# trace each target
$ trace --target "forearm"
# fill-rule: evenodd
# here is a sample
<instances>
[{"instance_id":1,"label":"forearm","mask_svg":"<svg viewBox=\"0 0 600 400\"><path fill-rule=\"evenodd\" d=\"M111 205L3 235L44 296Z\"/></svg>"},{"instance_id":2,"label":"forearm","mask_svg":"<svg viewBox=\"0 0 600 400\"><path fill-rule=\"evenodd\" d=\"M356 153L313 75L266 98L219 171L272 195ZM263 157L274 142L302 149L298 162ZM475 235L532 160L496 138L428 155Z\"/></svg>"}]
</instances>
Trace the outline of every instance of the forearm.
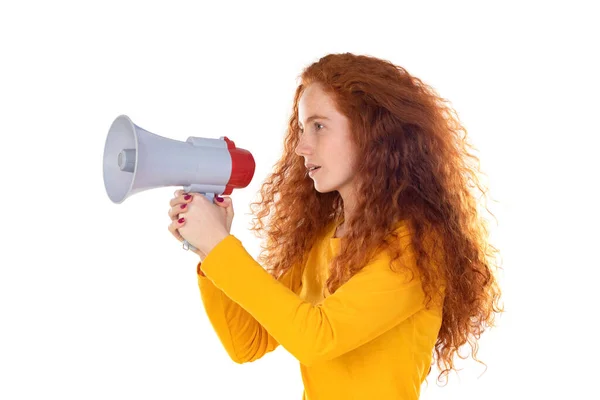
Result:
<instances>
[{"instance_id":1,"label":"forearm","mask_svg":"<svg viewBox=\"0 0 600 400\"><path fill-rule=\"evenodd\" d=\"M275 349L279 344L256 319L213 284L211 280L200 275L198 280L202 301L209 320L221 342L231 359L237 363L250 362L260 358L265 354Z\"/></svg>"}]
</instances>

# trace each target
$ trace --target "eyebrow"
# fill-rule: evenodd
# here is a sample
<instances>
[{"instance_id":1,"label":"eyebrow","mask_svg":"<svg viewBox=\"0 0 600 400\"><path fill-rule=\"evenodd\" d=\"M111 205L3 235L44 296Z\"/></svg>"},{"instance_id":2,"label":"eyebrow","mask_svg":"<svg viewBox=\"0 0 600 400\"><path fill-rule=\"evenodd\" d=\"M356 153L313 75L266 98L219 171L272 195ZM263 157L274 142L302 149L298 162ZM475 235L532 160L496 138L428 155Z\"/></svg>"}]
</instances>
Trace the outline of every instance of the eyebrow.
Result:
<instances>
[{"instance_id":1,"label":"eyebrow","mask_svg":"<svg viewBox=\"0 0 600 400\"><path fill-rule=\"evenodd\" d=\"M319 119L330 120L328 117L317 115L312 115L306 119L306 123L308 123L313 120L315 119ZM300 126L302 124L300 120L299 119L298 123Z\"/></svg>"}]
</instances>

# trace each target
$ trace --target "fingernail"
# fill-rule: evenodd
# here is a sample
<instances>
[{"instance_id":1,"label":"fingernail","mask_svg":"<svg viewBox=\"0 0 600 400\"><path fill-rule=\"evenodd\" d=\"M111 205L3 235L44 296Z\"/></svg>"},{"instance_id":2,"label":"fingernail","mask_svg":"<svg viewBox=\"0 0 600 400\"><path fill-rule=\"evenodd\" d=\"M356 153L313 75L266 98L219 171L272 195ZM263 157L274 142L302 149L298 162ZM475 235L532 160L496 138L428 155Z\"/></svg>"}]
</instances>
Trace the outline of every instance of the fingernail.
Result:
<instances>
[{"instance_id":1,"label":"fingernail","mask_svg":"<svg viewBox=\"0 0 600 400\"><path fill-rule=\"evenodd\" d=\"M191 195L188 195L184 196L185 201L186 200L189 200L192 196Z\"/></svg>"},{"instance_id":2,"label":"fingernail","mask_svg":"<svg viewBox=\"0 0 600 400\"><path fill-rule=\"evenodd\" d=\"M186 208L187 204L183 204L179 207L182 209Z\"/></svg>"},{"instance_id":3,"label":"fingernail","mask_svg":"<svg viewBox=\"0 0 600 400\"><path fill-rule=\"evenodd\" d=\"M224 200L224 199L218 196L216 198L218 202L223 202Z\"/></svg>"},{"instance_id":4,"label":"fingernail","mask_svg":"<svg viewBox=\"0 0 600 400\"><path fill-rule=\"evenodd\" d=\"M184 218L180 218L178 221L180 223L182 223L186 220Z\"/></svg>"}]
</instances>

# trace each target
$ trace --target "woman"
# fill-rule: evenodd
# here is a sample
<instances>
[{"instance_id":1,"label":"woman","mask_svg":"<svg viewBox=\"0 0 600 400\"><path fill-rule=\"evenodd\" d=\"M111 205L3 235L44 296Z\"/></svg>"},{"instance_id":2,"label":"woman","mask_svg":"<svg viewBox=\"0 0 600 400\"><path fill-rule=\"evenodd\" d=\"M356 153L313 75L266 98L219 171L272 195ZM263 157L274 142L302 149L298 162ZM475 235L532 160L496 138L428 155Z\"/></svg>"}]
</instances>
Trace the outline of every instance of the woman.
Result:
<instances>
[{"instance_id":1,"label":"woman","mask_svg":"<svg viewBox=\"0 0 600 400\"><path fill-rule=\"evenodd\" d=\"M181 242L184 238L199 249L198 278L201 295L209 319L228 354L237 364L254 361L281 345L299 360L305 389L303 399L418 399L421 385L436 360L441 373L438 378L454 369L453 356L468 340L476 361L477 340L487 325L492 327L501 292L494 274L493 256L497 250L488 244L486 222L480 217L472 187L482 190L477 181L477 168L467 162L478 159L468 153L465 131L449 106L428 86L402 68L375 57L347 54L330 54L304 69L295 96L281 160L263 185L257 214L260 227L251 230L266 232L267 244L257 263L230 232L233 210L230 197L213 205L201 195L178 192L170 204L171 231ZM267 226L261 220L270 215ZM215 229L201 229L202 223Z\"/></svg>"}]
</instances>

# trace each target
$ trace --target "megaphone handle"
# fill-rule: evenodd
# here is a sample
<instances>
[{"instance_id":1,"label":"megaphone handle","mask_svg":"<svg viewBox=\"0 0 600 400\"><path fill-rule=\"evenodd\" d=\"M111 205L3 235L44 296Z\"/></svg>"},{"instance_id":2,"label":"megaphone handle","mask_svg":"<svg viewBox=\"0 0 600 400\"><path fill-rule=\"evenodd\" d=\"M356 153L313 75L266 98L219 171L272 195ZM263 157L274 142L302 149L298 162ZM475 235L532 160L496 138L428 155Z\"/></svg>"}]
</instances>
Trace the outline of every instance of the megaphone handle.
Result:
<instances>
[{"instance_id":1,"label":"megaphone handle","mask_svg":"<svg viewBox=\"0 0 600 400\"><path fill-rule=\"evenodd\" d=\"M197 249L186 240L184 238L183 245L183 249L185 250L189 250L196 251Z\"/></svg>"},{"instance_id":2,"label":"megaphone handle","mask_svg":"<svg viewBox=\"0 0 600 400\"><path fill-rule=\"evenodd\" d=\"M198 249L197 248L184 239L183 244L183 249L186 250L190 250L195 251ZM199 193L205 196L211 203L215 200L214 199L215 193ZM189 187L184 187L184 192L188 193L192 191L191 187L187 186Z\"/></svg>"}]
</instances>

